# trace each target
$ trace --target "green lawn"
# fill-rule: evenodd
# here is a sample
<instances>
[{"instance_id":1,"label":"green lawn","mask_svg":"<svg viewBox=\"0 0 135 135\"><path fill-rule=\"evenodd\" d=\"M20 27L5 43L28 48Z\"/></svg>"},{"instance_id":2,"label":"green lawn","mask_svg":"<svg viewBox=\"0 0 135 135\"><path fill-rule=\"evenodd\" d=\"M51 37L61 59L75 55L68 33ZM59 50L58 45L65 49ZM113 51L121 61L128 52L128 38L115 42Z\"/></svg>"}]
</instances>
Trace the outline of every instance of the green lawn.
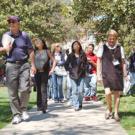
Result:
<instances>
[{"instance_id":1,"label":"green lawn","mask_svg":"<svg viewBox=\"0 0 135 135\"><path fill-rule=\"evenodd\" d=\"M9 101L8 97L7 88L3 87L0 87L0 128L2 128L7 124L10 122L11 122L12 116L11 109L10 111ZM30 109L31 107L35 105L36 97L35 92L31 92L30 100L28 108Z\"/></svg>"},{"instance_id":2,"label":"green lawn","mask_svg":"<svg viewBox=\"0 0 135 135\"><path fill-rule=\"evenodd\" d=\"M123 96L121 97L120 106L120 114L121 120L120 122L123 128L125 128L129 135L135 135L135 97L131 96ZM99 86L101 87L98 87L98 95L99 99L101 99L105 104L104 92L103 87Z\"/></svg>"},{"instance_id":3,"label":"green lawn","mask_svg":"<svg viewBox=\"0 0 135 135\"><path fill-rule=\"evenodd\" d=\"M129 135L135 135L135 97L129 96L123 96L122 98L121 96L120 110L121 124L127 131ZM8 98L7 89L3 87L1 87L0 90L0 128L3 128L4 126L10 122L11 122L12 114L11 116L11 111L9 106L9 102ZM31 95L29 105L29 109L37 103L35 103L36 99L36 92L32 92ZM98 87L98 95L99 99L103 101L105 104L104 92L103 87Z\"/></svg>"}]
</instances>

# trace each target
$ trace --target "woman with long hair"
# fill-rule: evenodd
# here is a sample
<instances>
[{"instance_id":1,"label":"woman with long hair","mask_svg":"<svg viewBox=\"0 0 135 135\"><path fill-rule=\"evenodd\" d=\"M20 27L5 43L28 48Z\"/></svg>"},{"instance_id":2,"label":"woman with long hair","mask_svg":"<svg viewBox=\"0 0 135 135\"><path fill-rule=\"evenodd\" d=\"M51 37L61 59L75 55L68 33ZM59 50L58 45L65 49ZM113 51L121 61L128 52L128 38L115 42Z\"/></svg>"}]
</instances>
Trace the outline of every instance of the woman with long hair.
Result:
<instances>
[{"instance_id":1,"label":"woman with long hair","mask_svg":"<svg viewBox=\"0 0 135 135\"><path fill-rule=\"evenodd\" d=\"M56 65L54 73L52 75L53 86L54 98L54 102L57 103L59 102L62 103L64 102L63 89L62 90L63 80L63 73L62 69L64 69L64 62L65 64L64 54L62 52L61 44L59 43L54 43L53 46L53 55L56 61Z\"/></svg>"},{"instance_id":2,"label":"woman with long hair","mask_svg":"<svg viewBox=\"0 0 135 135\"><path fill-rule=\"evenodd\" d=\"M37 71L35 75L36 88L37 92L37 110L39 110L40 112L40 110L44 113L46 113L47 105L47 90L48 76L52 74L54 70L56 63L55 59L54 59L49 50L47 47L47 46L44 40L38 38L34 40L35 50L35 64ZM50 59L53 63L52 67L50 70L49 65L49 61Z\"/></svg>"},{"instance_id":3,"label":"woman with long hair","mask_svg":"<svg viewBox=\"0 0 135 135\"><path fill-rule=\"evenodd\" d=\"M83 92L84 84L84 79L86 75L86 69L87 59L85 53L84 53L81 45L79 41L74 41L72 44L72 52L69 54L67 59L65 63L65 67L66 69L69 73L71 83L72 95L72 100L73 106L76 112L77 111L79 110L82 109Z\"/></svg>"}]
</instances>

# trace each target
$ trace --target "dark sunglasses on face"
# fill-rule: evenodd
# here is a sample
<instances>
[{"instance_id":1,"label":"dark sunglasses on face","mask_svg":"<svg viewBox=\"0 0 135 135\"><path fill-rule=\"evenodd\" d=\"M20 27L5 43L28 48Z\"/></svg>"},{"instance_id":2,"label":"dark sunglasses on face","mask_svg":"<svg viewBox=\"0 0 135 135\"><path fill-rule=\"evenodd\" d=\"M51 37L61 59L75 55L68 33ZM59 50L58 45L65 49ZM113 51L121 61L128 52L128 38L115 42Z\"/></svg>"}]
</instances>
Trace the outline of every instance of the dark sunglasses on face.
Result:
<instances>
[{"instance_id":1,"label":"dark sunglasses on face","mask_svg":"<svg viewBox=\"0 0 135 135\"><path fill-rule=\"evenodd\" d=\"M8 22L9 24L13 23L13 24L17 22L18 21L10 20Z\"/></svg>"}]
</instances>

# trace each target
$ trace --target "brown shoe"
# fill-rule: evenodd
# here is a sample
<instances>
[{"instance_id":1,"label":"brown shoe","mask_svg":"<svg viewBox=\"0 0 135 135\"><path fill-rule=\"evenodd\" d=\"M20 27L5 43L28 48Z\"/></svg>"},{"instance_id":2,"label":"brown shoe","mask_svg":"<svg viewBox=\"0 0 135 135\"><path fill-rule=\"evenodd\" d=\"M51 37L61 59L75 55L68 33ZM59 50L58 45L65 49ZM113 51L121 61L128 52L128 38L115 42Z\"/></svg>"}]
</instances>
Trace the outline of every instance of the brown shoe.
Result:
<instances>
[{"instance_id":1,"label":"brown shoe","mask_svg":"<svg viewBox=\"0 0 135 135\"><path fill-rule=\"evenodd\" d=\"M120 116L119 118L118 114L114 114L114 117L115 121L119 122L120 120Z\"/></svg>"},{"instance_id":2,"label":"brown shoe","mask_svg":"<svg viewBox=\"0 0 135 135\"><path fill-rule=\"evenodd\" d=\"M106 111L105 116L106 121L108 119L112 119L113 117L113 116L112 112L107 112Z\"/></svg>"}]
</instances>

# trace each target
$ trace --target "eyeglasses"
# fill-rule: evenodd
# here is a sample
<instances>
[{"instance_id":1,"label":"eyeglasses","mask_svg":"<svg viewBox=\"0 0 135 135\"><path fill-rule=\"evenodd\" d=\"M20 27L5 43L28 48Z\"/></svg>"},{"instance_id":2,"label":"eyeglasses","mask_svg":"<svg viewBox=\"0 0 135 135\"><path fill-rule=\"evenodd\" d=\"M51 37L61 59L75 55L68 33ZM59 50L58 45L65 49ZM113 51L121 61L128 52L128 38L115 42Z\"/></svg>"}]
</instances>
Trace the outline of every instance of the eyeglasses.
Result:
<instances>
[{"instance_id":1,"label":"eyeglasses","mask_svg":"<svg viewBox=\"0 0 135 135\"><path fill-rule=\"evenodd\" d=\"M18 21L13 20L9 20L8 22L9 24L13 23L13 24L17 22Z\"/></svg>"}]
</instances>

